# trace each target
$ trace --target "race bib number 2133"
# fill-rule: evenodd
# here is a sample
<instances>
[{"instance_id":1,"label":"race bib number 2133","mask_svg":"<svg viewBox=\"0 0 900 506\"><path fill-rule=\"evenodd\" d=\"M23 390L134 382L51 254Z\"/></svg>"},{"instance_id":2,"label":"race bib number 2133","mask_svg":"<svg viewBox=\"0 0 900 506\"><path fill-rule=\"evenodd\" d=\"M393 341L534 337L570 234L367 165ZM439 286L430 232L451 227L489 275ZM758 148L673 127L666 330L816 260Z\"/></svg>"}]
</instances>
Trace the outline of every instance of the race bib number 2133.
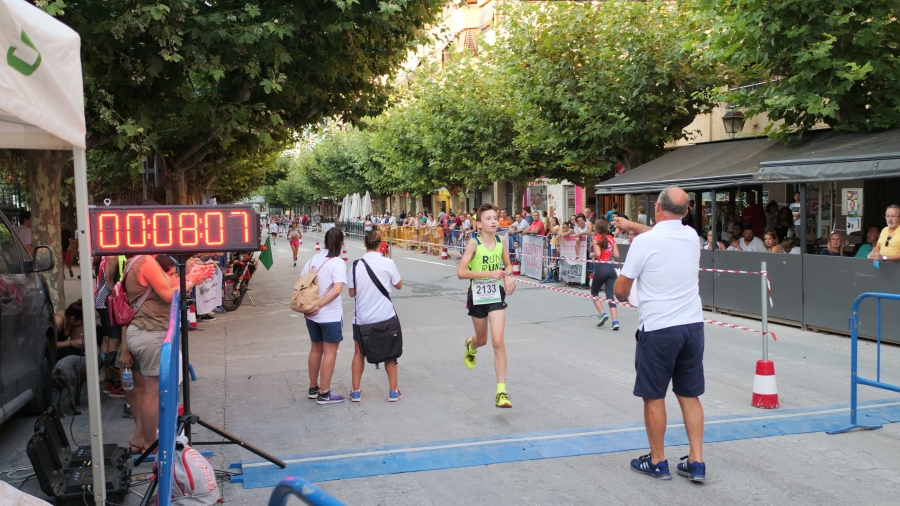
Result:
<instances>
[{"instance_id":1,"label":"race bib number 2133","mask_svg":"<svg viewBox=\"0 0 900 506\"><path fill-rule=\"evenodd\" d=\"M472 290L473 304L478 305L491 304L501 302L501 297L499 284L497 280L491 279L477 279L472 281Z\"/></svg>"}]
</instances>

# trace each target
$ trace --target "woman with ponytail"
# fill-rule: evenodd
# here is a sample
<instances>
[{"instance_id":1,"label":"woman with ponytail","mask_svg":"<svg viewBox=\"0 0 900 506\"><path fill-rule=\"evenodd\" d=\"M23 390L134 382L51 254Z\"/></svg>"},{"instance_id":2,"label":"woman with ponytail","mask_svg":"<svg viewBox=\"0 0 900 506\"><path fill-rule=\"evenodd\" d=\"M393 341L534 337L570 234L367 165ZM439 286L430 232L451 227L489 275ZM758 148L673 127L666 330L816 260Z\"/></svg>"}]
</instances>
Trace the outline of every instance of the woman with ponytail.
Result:
<instances>
[{"instance_id":1,"label":"woman with ponytail","mask_svg":"<svg viewBox=\"0 0 900 506\"><path fill-rule=\"evenodd\" d=\"M600 315L597 327L601 327L612 317L612 330L619 330L619 323L617 319L617 308L614 299L613 289L617 276L612 263L596 263L594 267L593 279L591 285L591 296L598 297L601 289L605 284L605 291L610 315L603 311L603 303L599 300L594 299L594 304ZM594 225L594 235L591 242L592 252L591 257L601 262L610 262L613 258L619 258L619 251L613 236L609 234L609 222L599 218Z\"/></svg>"}]
</instances>

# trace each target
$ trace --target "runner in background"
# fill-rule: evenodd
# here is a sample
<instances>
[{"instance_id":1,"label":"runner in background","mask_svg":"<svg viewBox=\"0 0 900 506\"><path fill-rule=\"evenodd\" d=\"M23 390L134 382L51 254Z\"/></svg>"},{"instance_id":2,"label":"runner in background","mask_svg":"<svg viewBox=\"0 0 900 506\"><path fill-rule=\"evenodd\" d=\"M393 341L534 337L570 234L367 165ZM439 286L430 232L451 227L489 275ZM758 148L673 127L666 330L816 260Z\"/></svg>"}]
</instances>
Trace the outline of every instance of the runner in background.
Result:
<instances>
[{"instance_id":1,"label":"runner in background","mask_svg":"<svg viewBox=\"0 0 900 506\"><path fill-rule=\"evenodd\" d=\"M293 266L296 267L297 263L298 250L301 243L302 233L299 228L296 222L293 222L289 231L288 234L289 243L292 250L293 256Z\"/></svg>"},{"instance_id":2,"label":"runner in background","mask_svg":"<svg viewBox=\"0 0 900 506\"><path fill-rule=\"evenodd\" d=\"M480 206L475 216L481 227L481 233L468 241L458 268L458 278L471 280L467 298L468 315L472 317L475 335L466 339L464 361L467 368L475 369L477 348L487 344L489 326L494 354L494 363L497 380L497 392L494 405L499 408L511 408L512 406L506 387L507 358L504 339L506 294L512 295L516 287L515 282L511 275L512 267L507 246L501 237L495 234L499 223L499 215L498 208L491 204L487 203Z\"/></svg>"},{"instance_id":3,"label":"runner in background","mask_svg":"<svg viewBox=\"0 0 900 506\"><path fill-rule=\"evenodd\" d=\"M595 264L593 277L591 285L591 296L595 298L599 295L601 288L605 286L605 292L608 303L610 315L603 311L603 302L594 298L593 303L600 314L597 328L601 327L612 317L612 330L619 331L619 323L617 319L617 307L614 301L614 286L617 276L614 266L608 263ZM609 233L609 225L604 219L598 219L594 226L595 233L591 243L591 257L602 262L609 262L613 258L619 259L619 250L614 238Z\"/></svg>"},{"instance_id":4,"label":"runner in background","mask_svg":"<svg viewBox=\"0 0 900 506\"><path fill-rule=\"evenodd\" d=\"M269 228L272 240L273 247L276 243L279 231L279 226L277 221L274 221L270 223Z\"/></svg>"}]
</instances>

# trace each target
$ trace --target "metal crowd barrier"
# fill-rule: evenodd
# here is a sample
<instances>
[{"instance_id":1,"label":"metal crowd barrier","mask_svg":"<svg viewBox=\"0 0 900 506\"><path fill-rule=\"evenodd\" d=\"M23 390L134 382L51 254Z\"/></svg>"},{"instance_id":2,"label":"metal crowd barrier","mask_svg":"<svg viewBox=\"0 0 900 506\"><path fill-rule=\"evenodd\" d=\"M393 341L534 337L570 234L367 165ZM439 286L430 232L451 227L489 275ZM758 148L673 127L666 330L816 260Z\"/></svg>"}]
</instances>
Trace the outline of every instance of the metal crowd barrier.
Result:
<instances>
[{"instance_id":1,"label":"metal crowd barrier","mask_svg":"<svg viewBox=\"0 0 900 506\"><path fill-rule=\"evenodd\" d=\"M178 422L178 391L180 332L180 296L179 291L175 289L170 309L169 320L170 324L161 347L159 378L159 405L157 462L159 471L157 489L158 505L165 506L171 504L174 478L174 462L177 457L175 446L175 441Z\"/></svg>"},{"instance_id":2,"label":"metal crowd barrier","mask_svg":"<svg viewBox=\"0 0 900 506\"><path fill-rule=\"evenodd\" d=\"M343 506L344 504L335 498L309 482L300 478L294 477L288 477L283 480L273 491L268 504L270 506L286 506L290 497L297 497L305 504L312 506Z\"/></svg>"},{"instance_id":3,"label":"metal crowd barrier","mask_svg":"<svg viewBox=\"0 0 900 506\"><path fill-rule=\"evenodd\" d=\"M858 296L854 302L850 319L851 343L851 365L850 376L851 382L850 415L850 425L837 430L828 432L828 434L840 434L856 429L872 430L881 428L881 425L862 425L858 423L858 402L857 391L860 384L872 387L900 393L900 386L881 382L881 320L882 312L881 303L883 299L900 301L900 295L887 293L867 292ZM860 377L858 373L858 347L859 307L861 302L869 297L877 300L876 343L876 376L875 380Z\"/></svg>"}]
</instances>

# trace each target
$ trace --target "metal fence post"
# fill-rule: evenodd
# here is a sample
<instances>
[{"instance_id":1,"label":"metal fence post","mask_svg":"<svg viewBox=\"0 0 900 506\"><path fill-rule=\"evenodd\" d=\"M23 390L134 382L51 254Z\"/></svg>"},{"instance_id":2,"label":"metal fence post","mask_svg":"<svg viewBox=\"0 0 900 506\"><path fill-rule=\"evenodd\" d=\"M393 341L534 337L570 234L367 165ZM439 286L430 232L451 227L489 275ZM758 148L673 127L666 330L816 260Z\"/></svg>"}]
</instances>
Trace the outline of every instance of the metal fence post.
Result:
<instances>
[{"instance_id":1,"label":"metal fence post","mask_svg":"<svg viewBox=\"0 0 900 506\"><path fill-rule=\"evenodd\" d=\"M766 273L767 266L766 262L761 262L761 295L762 299L761 312L762 347L762 358L764 361L768 361L768 324L767 320L768 302L767 271Z\"/></svg>"}]
</instances>

